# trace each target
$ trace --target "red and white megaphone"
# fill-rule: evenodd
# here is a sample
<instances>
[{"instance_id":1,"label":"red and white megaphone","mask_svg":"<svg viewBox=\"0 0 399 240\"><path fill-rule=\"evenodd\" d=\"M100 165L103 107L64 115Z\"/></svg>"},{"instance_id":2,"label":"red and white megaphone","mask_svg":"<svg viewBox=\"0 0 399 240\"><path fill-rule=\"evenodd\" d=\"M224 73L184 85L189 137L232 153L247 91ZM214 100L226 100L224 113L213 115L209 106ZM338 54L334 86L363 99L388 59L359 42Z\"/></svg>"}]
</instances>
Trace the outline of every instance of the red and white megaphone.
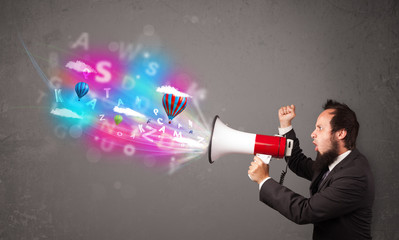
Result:
<instances>
[{"instance_id":1,"label":"red and white megaphone","mask_svg":"<svg viewBox=\"0 0 399 240\"><path fill-rule=\"evenodd\" d=\"M232 129L227 126L220 120L219 116L215 116L213 123L212 133L208 151L209 162L212 163L227 153L238 153L258 155L267 165L272 157L277 158L282 158L285 156L291 156L291 152L293 147L293 140L284 137L263 135L248 133Z\"/></svg>"}]
</instances>

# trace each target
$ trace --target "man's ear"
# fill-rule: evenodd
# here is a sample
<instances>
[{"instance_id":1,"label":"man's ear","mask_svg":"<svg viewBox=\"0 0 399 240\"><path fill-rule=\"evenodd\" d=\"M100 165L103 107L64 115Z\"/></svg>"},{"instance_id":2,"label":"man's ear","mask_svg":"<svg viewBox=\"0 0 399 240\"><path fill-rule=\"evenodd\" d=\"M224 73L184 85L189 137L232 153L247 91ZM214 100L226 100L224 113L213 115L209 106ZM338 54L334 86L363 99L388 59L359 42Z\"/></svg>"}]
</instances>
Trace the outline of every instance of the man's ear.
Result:
<instances>
[{"instance_id":1,"label":"man's ear","mask_svg":"<svg viewBox=\"0 0 399 240\"><path fill-rule=\"evenodd\" d=\"M341 129L337 131L336 134L337 139L338 139L342 140L346 137L347 133L346 129Z\"/></svg>"}]
</instances>

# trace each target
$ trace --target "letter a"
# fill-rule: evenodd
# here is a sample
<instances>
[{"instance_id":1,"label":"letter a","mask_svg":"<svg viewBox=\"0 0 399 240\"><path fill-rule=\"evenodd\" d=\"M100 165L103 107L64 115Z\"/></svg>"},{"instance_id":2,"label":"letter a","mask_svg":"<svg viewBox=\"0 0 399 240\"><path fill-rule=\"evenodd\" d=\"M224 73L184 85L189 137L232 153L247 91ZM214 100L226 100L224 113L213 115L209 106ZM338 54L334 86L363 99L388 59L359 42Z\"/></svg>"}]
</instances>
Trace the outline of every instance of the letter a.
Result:
<instances>
[{"instance_id":1,"label":"letter a","mask_svg":"<svg viewBox=\"0 0 399 240\"><path fill-rule=\"evenodd\" d=\"M73 49L78 47L79 46L84 46L82 47L86 50L88 50L89 46L88 47L89 41L89 36L87 32L85 32L80 35L80 36L76 41L76 42L72 44L71 48Z\"/></svg>"},{"instance_id":2,"label":"letter a","mask_svg":"<svg viewBox=\"0 0 399 240\"><path fill-rule=\"evenodd\" d=\"M94 110L97 100L98 99L94 99L86 103L86 105L91 105L93 110Z\"/></svg>"},{"instance_id":3,"label":"letter a","mask_svg":"<svg viewBox=\"0 0 399 240\"><path fill-rule=\"evenodd\" d=\"M118 108L120 105L124 105L123 101L120 99L118 101L118 106L117 104Z\"/></svg>"}]
</instances>

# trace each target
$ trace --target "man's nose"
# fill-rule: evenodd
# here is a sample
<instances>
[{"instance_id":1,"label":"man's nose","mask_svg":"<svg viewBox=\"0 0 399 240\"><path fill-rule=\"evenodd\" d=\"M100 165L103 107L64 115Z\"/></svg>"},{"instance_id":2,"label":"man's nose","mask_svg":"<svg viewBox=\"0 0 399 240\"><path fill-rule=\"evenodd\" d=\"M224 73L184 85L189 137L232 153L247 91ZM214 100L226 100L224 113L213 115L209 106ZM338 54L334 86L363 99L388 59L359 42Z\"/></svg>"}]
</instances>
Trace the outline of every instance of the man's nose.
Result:
<instances>
[{"instance_id":1,"label":"man's nose","mask_svg":"<svg viewBox=\"0 0 399 240\"><path fill-rule=\"evenodd\" d=\"M314 139L316 138L316 135L314 131L311 133L311 138Z\"/></svg>"}]
</instances>

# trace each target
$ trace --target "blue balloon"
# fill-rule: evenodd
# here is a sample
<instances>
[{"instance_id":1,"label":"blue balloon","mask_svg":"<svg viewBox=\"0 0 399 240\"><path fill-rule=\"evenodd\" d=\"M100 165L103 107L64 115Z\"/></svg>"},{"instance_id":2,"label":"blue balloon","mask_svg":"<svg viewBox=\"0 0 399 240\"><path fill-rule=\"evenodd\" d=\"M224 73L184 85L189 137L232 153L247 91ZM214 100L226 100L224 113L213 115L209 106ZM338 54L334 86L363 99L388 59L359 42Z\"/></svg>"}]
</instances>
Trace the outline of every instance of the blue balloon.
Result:
<instances>
[{"instance_id":1,"label":"blue balloon","mask_svg":"<svg viewBox=\"0 0 399 240\"><path fill-rule=\"evenodd\" d=\"M83 82L80 82L75 85L75 91L79 99L79 102L81 98L88 93L89 89L89 87L87 83Z\"/></svg>"}]
</instances>

